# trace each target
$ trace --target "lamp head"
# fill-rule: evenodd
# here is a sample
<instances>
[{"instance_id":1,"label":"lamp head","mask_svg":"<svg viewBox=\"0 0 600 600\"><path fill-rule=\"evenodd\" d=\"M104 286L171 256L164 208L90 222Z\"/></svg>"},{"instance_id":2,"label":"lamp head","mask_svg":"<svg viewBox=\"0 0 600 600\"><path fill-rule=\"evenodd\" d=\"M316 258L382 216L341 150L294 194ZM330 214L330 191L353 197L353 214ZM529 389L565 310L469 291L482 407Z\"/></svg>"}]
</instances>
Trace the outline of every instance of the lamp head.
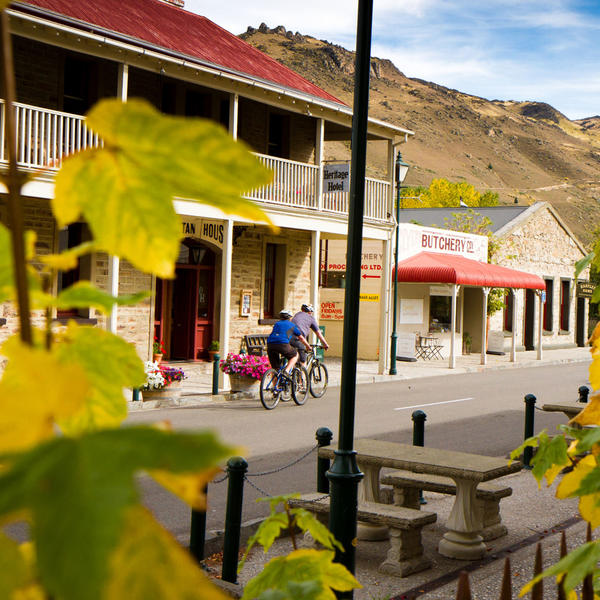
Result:
<instances>
[{"instance_id":1,"label":"lamp head","mask_svg":"<svg viewBox=\"0 0 600 600\"><path fill-rule=\"evenodd\" d=\"M396 161L395 165L396 173L395 171L396 179L397 183L401 184L404 180L407 174L409 167L409 165L402 160L401 154L398 150L396 157Z\"/></svg>"}]
</instances>

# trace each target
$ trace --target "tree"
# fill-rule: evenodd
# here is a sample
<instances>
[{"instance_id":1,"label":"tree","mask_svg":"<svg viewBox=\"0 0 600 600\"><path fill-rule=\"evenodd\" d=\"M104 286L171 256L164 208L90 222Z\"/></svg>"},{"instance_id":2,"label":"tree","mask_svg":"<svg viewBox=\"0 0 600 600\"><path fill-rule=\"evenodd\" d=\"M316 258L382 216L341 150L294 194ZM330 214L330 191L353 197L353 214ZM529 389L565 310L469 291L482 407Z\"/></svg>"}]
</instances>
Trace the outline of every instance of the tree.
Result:
<instances>
[{"instance_id":1,"label":"tree","mask_svg":"<svg viewBox=\"0 0 600 600\"><path fill-rule=\"evenodd\" d=\"M456 207L460 206L461 201L471 207L486 206L494 206L498 204L498 194L488 190L483 195L475 189L473 185L465 182L451 182L442 178L432 180L428 188L420 187L402 188L401 192L401 196L408 196L414 198L407 198L402 204L404 208L437 207Z\"/></svg>"}]
</instances>

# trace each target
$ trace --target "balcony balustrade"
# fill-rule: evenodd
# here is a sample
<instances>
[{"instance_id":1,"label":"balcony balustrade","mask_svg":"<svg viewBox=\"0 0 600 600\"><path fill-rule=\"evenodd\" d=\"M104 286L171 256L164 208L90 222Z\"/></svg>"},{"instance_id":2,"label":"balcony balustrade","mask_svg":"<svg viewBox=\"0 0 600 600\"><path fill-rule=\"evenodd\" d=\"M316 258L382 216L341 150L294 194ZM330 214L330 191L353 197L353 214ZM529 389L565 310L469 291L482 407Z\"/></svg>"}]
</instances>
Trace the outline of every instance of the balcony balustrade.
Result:
<instances>
[{"instance_id":1,"label":"balcony balustrade","mask_svg":"<svg viewBox=\"0 0 600 600\"><path fill-rule=\"evenodd\" d=\"M64 158L78 151L101 146L103 140L86 126L85 117L57 111L16 103L17 159L19 165L34 170L51 174L60 168ZM245 197L262 204L343 215L348 213L348 192L322 193L322 199L318 198L318 184L319 170L318 166L256 153L260 161L274 172L273 183L250 192ZM366 178L364 218L371 221L386 222L390 220L389 200L390 182ZM8 162L5 124L5 103L0 99L0 165Z\"/></svg>"}]
</instances>

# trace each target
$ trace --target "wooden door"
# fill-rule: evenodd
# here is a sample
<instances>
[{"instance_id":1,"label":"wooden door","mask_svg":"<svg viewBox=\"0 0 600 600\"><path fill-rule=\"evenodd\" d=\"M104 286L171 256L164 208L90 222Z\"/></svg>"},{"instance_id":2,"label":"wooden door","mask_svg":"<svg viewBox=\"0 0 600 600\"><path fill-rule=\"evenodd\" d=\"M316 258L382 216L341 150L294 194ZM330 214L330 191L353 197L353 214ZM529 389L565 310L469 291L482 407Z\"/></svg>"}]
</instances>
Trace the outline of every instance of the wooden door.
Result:
<instances>
[{"instance_id":1,"label":"wooden door","mask_svg":"<svg viewBox=\"0 0 600 600\"><path fill-rule=\"evenodd\" d=\"M525 298L525 312L524 335L524 342L525 350L529 351L535 349L534 337L535 323L535 311L536 297L534 291L530 289L526 289Z\"/></svg>"}]
</instances>

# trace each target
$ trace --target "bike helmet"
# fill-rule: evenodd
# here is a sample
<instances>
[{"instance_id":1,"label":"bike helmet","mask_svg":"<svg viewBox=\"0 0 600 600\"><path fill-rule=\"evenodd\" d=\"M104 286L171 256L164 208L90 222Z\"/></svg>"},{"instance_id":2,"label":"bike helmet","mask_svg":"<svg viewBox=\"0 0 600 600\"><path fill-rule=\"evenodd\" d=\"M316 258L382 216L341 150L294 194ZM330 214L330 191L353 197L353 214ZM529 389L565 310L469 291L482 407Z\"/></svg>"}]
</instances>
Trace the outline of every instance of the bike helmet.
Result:
<instances>
[{"instance_id":1,"label":"bike helmet","mask_svg":"<svg viewBox=\"0 0 600 600\"><path fill-rule=\"evenodd\" d=\"M302 304L301 309L302 311L307 312L314 312L314 307L310 304Z\"/></svg>"},{"instance_id":2,"label":"bike helmet","mask_svg":"<svg viewBox=\"0 0 600 600\"><path fill-rule=\"evenodd\" d=\"M279 316L280 318L285 319L289 319L292 317L292 313L288 310L286 309L284 309L280 311Z\"/></svg>"}]
</instances>

